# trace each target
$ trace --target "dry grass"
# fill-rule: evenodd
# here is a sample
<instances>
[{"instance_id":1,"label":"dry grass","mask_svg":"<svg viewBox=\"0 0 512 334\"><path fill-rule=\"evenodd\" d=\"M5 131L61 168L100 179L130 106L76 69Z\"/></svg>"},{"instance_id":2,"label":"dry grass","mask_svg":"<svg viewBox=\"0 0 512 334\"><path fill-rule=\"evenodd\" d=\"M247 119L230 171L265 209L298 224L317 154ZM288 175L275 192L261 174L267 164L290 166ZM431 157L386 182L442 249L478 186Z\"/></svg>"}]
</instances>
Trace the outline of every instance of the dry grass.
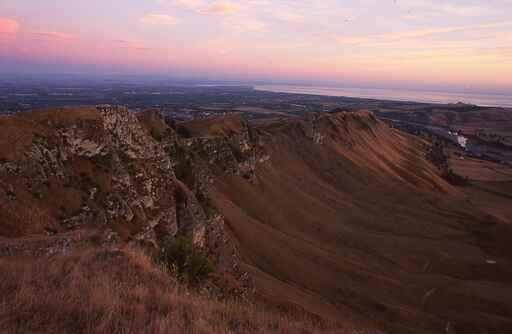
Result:
<instances>
[{"instance_id":1,"label":"dry grass","mask_svg":"<svg viewBox=\"0 0 512 334\"><path fill-rule=\"evenodd\" d=\"M179 123L179 126L187 129L191 137L223 137L229 134L240 133L243 128L243 123L240 114L234 114L221 117L215 117L204 119L188 121Z\"/></svg>"},{"instance_id":2,"label":"dry grass","mask_svg":"<svg viewBox=\"0 0 512 334\"><path fill-rule=\"evenodd\" d=\"M7 333L271 333L343 333L344 331L304 316L267 312L254 306L243 305L232 302L222 302L203 296L180 285L158 268L141 252L129 248L121 250L89 249L50 258L0 258L0 333Z\"/></svg>"}]
</instances>

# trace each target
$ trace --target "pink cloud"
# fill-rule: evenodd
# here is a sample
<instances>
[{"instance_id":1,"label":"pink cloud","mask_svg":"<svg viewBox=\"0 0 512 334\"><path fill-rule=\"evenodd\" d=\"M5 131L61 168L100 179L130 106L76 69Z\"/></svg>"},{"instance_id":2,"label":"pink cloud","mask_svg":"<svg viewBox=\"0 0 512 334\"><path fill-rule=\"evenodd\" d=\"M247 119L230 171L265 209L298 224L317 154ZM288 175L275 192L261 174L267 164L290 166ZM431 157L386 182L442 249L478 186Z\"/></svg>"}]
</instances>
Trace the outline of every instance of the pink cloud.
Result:
<instances>
[{"instance_id":1,"label":"pink cloud","mask_svg":"<svg viewBox=\"0 0 512 334\"><path fill-rule=\"evenodd\" d=\"M203 6L204 6L204 2L201 0L175 0L176 5L177 5L184 8L191 9L197 9Z\"/></svg>"},{"instance_id":2,"label":"pink cloud","mask_svg":"<svg viewBox=\"0 0 512 334\"><path fill-rule=\"evenodd\" d=\"M20 24L16 21L11 19L5 18L0 18L0 33L8 34L12 34L16 33L19 29L20 28Z\"/></svg>"},{"instance_id":3,"label":"pink cloud","mask_svg":"<svg viewBox=\"0 0 512 334\"><path fill-rule=\"evenodd\" d=\"M119 48L123 49L127 49L137 51L148 51L152 49L148 47L146 47L144 43L139 41L123 40L117 40L116 42L119 46Z\"/></svg>"},{"instance_id":4,"label":"pink cloud","mask_svg":"<svg viewBox=\"0 0 512 334\"><path fill-rule=\"evenodd\" d=\"M59 32L51 31L34 31L36 32L32 32L32 34L48 39L65 40L71 40L75 38L75 36L71 34Z\"/></svg>"},{"instance_id":5,"label":"pink cloud","mask_svg":"<svg viewBox=\"0 0 512 334\"><path fill-rule=\"evenodd\" d=\"M20 27L20 24L16 21L11 19L5 18L0 18L0 40L3 39L8 39L15 36Z\"/></svg>"},{"instance_id":6,"label":"pink cloud","mask_svg":"<svg viewBox=\"0 0 512 334\"><path fill-rule=\"evenodd\" d=\"M205 8L200 11L202 13L209 14L213 14L220 15L234 13L239 11L241 6L235 3L227 2L219 2Z\"/></svg>"},{"instance_id":7,"label":"pink cloud","mask_svg":"<svg viewBox=\"0 0 512 334\"><path fill-rule=\"evenodd\" d=\"M176 17L168 15L162 14L145 14L140 20L141 23L155 25L174 25L178 23L178 21Z\"/></svg>"},{"instance_id":8,"label":"pink cloud","mask_svg":"<svg viewBox=\"0 0 512 334\"><path fill-rule=\"evenodd\" d=\"M201 0L175 0L175 4L180 7L190 10L196 11L198 13L205 14L218 15L222 15L235 13L241 10L240 4L234 2L226 1L218 1L211 3Z\"/></svg>"}]
</instances>

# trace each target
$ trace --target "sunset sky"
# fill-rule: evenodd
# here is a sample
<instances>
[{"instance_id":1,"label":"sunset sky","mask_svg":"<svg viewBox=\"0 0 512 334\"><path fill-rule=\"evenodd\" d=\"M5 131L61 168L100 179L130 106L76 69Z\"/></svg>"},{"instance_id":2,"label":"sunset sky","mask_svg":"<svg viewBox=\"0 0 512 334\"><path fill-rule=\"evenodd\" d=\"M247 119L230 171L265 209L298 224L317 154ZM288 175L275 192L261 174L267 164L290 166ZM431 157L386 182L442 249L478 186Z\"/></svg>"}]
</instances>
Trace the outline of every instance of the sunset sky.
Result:
<instances>
[{"instance_id":1,"label":"sunset sky","mask_svg":"<svg viewBox=\"0 0 512 334\"><path fill-rule=\"evenodd\" d=\"M324 1L292 0L274 1L262 0L228 1L182 0L0 0L0 73L62 73L163 75L225 80L257 80L299 82L327 82L353 86L397 87L464 90L508 93L512 92L512 0L461 1L451 0L372 0Z\"/></svg>"}]
</instances>

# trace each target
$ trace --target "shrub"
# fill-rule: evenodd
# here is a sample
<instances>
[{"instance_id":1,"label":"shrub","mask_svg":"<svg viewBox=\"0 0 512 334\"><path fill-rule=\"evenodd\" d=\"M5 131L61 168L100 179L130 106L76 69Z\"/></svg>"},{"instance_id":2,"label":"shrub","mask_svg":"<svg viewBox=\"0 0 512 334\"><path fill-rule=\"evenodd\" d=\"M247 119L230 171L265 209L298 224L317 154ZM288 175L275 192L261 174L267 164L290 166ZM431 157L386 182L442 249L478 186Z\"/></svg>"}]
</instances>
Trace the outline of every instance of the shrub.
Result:
<instances>
[{"instance_id":1,"label":"shrub","mask_svg":"<svg viewBox=\"0 0 512 334\"><path fill-rule=\"evenodd\" d=\"M160 131L156 129L151 129L150 132L151 137L153 137L156 141L161 142L164 138L164 134Z\"/></svg>"},{"instance_id":2,"label":"shrub","mask_svg":"<svg viewBox=\"0 0 512 334\"><path fill-rule=\"evenodd\" d=\"M103 155L102 154L98 154L90 158L95 165L100 166L106 169L107 169L111 168L113 160L113 157L111 153L107 153Z\"/></svg>"},{"instance_id":3,"label":"shrub","mask_svg":"<svg viewBox=\"0 0 512 334\"><path fill-rule=\"evenodd\" d=\"M468 182L468 178L460 175L456 173L451 169L447 168L449 169L444 170L442 176L443 178L451 184L457 186L463 186L467 184Z\"/></svg>"},{"instance_id":4,"label":"shrub","mask_svg":"<svg viewBox=\"0 0 512 334\"><path fill-rule=\"evenodd\" d=\"M246 160L243 153L240 148L239 144L237 143L230 143L229 145L231 150L234 157L237 162L242 162Z\"/></svg>"},{"instance_id":5,"label":"shrub","mask_svg":"<svg viewBox=\"0 0 512 334\"><path fill-rule=\"evenodd\" d=\"M221 302L205 296L172 280L153 265L141 250L127 247L116 251L93 246L83 249L69 250L66 254L40 257L16 256L0 257L0 333L82 333L86 334L141 333L165 334L170 333L250 333L254 334L277 333L354 333L356 329L340 324L332 324L304 313L300 310L285 313L273 308L266 309L261 305L249 305L232 302Z\"/></svg>"},{"instance_id":6,"label":"shrub","mask_svg":"<svg viewBox=\"0 0 512 334\"><path fill-rule=\"evenodd\" d=\"M176 130L179 137L188 138L190 138L191 137L191 133L189 129L183 126L177 126L177 128Z\"/></svg>"},{"instance_id":7,"label":"shrub","mask_svg":"<svg viewBox=\"0 0 512 334\"><path fill-rule=\"evenodd\" d=\"M195 193L196 198L200 204L204 211L207 216L207 217L212 218L216 213L216 211L209 197L202 190L198 189Z\"/></svg>"},{"instance_id":8,"label":"shrub","mask_svg":"<svg viewBox=\"0 0 512 334\"><path fill-rule=\"evenodd\" d=\"M178 160L178 162L174 167L174 171L177 178L184 183L190 188L193 188L195 184L194 166L193 166L189 158L183 158L185 159Z\"/></svg>"},{"instance_id":9,"label":"shrub","mask_svg":"<svg viewBox=\"0 0 512 334\"><path fill-rule=\"evenodd\" d=\"M208 260L207 256L200 250L195 247L189 238L181 237L171 238L164 241L156 257L156 262L163 266L165 270L176 273L178 277L191 283L198 283L207 278L213 270L211 265Z\"/></svg>"}]
</instances>

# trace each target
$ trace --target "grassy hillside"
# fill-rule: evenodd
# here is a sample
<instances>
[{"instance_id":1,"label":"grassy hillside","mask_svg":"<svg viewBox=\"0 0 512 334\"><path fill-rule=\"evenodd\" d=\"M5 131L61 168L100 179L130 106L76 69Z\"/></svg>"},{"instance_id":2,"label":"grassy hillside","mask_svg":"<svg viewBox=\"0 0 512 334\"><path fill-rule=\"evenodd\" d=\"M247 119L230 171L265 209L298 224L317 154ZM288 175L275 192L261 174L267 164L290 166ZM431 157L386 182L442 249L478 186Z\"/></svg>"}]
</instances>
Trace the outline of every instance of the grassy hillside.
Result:
<instances>
[{"instance_id":1,"label":"grassy hillside","mask_svg":"<svg viewBox=\"0 0 512 334\"><path fill-rule=\"evenodd\" d=\"M238 115L179 123L166 122L156 110L135 114L117 105L40 111L0 118L0 332L92 332L289 333L349 333L366 328L379 328L385 333L454 334L512 333L512 226L495 212L507 207L506 187L479 188L477 194L447 183L441 171L427 157L432 144L389 127L369 112L309 114L304 117L251 124ZM154 265L145 254L160 254L160 265ZM188 289L177 277L190 279ZM479 174L472 164L464 169ZM163 263L171 275L158 267Z\"/></svg>"},{"instance_id":2,"label":"grassy hillside","mask_svg":"<svg viewBox=\"0 0 512 334\"><path fill-rule=\"evenodd\" d=\"M512 270L509 244L511 227L481 212L465 199L464 195L441 178L438 171L425 158L425 142L390 129L367 114L325 116L317 121L315 131L323 136L322 141L314 142L308 121L295 121L262 127L260 131L264 137L271 164L256 171L257 182L249 183L236 176L222 176L218 178L212 200L226 218L241 246L241 252L250 265L248 269L255 278L257 290L269 300L301 305L312 313L349 321L362 317L393 333L503 333L512 330Z\"/></svg>"},{"instance_id":3,"label":"grassy hillside","mask_svg":"<svg viewBox=\"0 0 512 334\"><path fill-rule=\"evenodd\" d=\"M39 258L18 256L0 258L0 332L5 333L270 333L351 333L351 329L323 321L300 312L281 312L277 310L265 310L259 306L215 299L198 289L190 288L180 283L170 274L161 270L139 249L127 247L121 249L81 247L56 256Z\"/></svg>"}]
</instances>

